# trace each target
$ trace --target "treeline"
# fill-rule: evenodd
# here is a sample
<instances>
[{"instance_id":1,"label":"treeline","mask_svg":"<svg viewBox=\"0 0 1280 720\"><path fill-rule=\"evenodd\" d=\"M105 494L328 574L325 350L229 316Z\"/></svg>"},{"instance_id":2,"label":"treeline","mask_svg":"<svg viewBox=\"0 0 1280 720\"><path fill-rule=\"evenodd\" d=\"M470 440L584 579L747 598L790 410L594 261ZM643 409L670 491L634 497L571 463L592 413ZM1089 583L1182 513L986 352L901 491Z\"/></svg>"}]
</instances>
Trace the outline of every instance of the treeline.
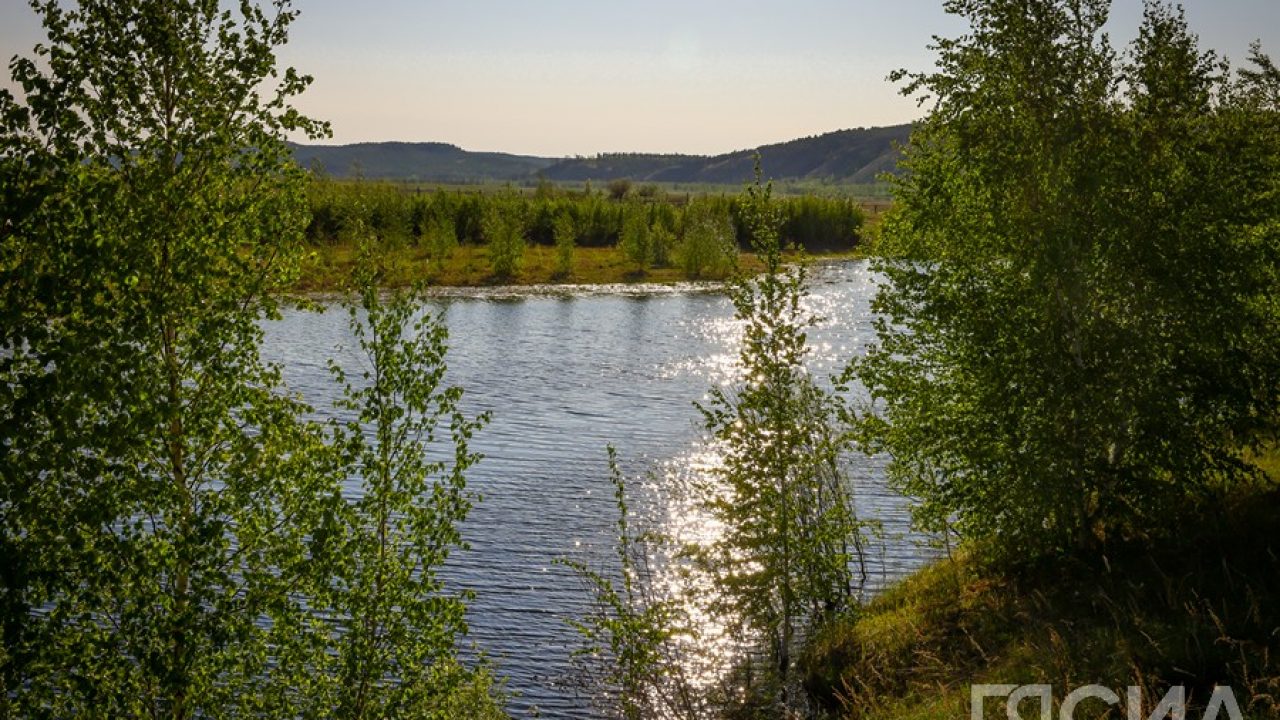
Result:
<instances>
[{"instance_id":1,"label":"treeline","mask_svg":"<svg viewBox=\"0 0 1280 720\"><path fill-rule=\"evenodd\" d=\"M589 157L554 158L469 151L450 144L435 142L373 142L344 145L289 145L299 165L337 177L458 184L511 183L532 185L541 178L555 182L606 182L624 177L639 182L712 184L731 192L751 176L754 151L746 149L712 156L671 154L607 153ZM895 173L900 146L907 142L911 125L841 130L758 147L764 166L775 180L867 184L877 181L882 173Z\"/></svg>"},{"instance_id":2,"label":"treeline","mask_svg":"<svg viewBox=\"0 0 1280 720\"><path fill-rule=\"evenodd\" d=\"M759 153L764 168L775 178L817 181L823 180L850 183L872 183L885 173L895 173L899 154L898 146L906 144L911 128L909 124L888 127L848 129L715 156L663 155L624 153L605 154L590 158L572 158L561 160L538 171L538 175L556 181L629 178L644 182L710 183L735 185L750 175L755 155Z\"/></svg>"},{"instance_id":3,"label":"treeline","mask_svg":"<svg viewBox=\"0 0 1280 720\"><path fill-rule=\"evenodd\" d=\"M626 242L628 229L642 217L651 231L670 234L675 241L683 238L689 229L707 216L729 224L733 245L747 250L749 234L742 200L727 195L668 196L660 191L623 190L570 192L544 185L528 196L515 191L485 192L459 189L423 191L394 183L316 179L308 189L312 218L305 235L312 244L344 243L358 227L371 232L384 242L408 244L431 243L435 234L451 234L455 243L486 244L485 216L499 214L517 225L524 240L529 244L552 246L557 242L557 228L571 222L574 245L581 247L614 247ZM778 200L783 241L811 252L851 250L858 242L865 215L854 199L805 196Z\"/></svg>"}]
</instances>

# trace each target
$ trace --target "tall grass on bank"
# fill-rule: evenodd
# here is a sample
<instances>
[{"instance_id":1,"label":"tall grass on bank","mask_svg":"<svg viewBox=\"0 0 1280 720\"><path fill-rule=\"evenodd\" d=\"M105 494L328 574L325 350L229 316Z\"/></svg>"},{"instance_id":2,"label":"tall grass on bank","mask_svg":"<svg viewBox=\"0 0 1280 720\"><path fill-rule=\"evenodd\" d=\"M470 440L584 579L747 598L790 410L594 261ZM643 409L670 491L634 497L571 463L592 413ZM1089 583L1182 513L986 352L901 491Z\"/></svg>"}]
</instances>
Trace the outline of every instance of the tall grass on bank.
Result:
<instances>
[{"instance_id":1,"label":"tall grass on bank","mask_svg":"<svg viewBox=\"0 0 1280 720\"><path fill-rule=\"evenodd\" d=\"M857 616L828 626L812 643L804 660L809 690L841 718L892 720L948 720L968 716L971 683L1051 684L1057 702L1078 685L1099 684L1122 693L1131 685L1142 688L1145 718L1171 686L1185 685L1191 717L1199 717L1215 686L1231 686L1246 718L1280 718L1280 489L1272 483L1192 508L1169 522L1178 529L1157 545L1117 543L1100 556L1014 564L985 561L972 551L938 562L876 599ZM1079 706L1075 718L1122 717L1124 712L1094 702ZM1005 717L1003 702L987 702L988 717Z\"/></svg>"}]
</instances>

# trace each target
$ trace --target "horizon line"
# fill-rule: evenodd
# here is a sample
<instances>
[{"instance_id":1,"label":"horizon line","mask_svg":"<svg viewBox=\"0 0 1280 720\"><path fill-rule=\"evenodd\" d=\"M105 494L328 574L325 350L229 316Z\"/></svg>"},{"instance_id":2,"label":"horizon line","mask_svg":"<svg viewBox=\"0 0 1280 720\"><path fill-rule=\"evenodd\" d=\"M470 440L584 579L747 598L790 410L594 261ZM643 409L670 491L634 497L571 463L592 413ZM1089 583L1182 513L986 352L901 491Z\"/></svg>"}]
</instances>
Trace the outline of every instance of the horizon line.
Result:
<instances>
[{"instance_id":1,"label":"horizon line","mask_svg":"<svg viewBox=\"0 0 1280 720\"><path fill-rule=\"evenodd\" d=\"M469 149L452 142L437 140L364 140L334 143L321 141L303 142L292 140L285 141L292 145L314 148L340 148L364 145L437 145L455 148L464 152L479 154L496 154L544 159L571 159L599 157L611 155L633 155L698 158L709 158L754 151L773 146L849 131L864 131L897 128L918 123L919 119L900 123L879 125L846 127L745 148L739 148L722 152L710 153L693 153L625 150L602 151L589 154L577 153L550 155L502 150L483 150Z\"/></svg>"}]
</instances>

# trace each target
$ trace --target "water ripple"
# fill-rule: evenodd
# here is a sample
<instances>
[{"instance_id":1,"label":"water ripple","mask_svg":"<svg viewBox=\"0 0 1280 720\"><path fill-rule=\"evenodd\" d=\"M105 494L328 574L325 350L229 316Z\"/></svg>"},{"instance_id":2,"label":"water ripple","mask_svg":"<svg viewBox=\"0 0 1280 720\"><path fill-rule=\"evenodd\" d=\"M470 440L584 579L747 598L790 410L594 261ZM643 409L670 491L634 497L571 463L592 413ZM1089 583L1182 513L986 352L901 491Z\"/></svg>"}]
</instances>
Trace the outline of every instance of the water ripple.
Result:
<instances>
[{"instance_id":1,"label":"water ripple","mask_svg":"<svg viewBox=\"0 0 1280 720\"><path fill-rule=\"evenodd\" d=\"M469 487L483 495L463 529L472 551L457 554L446 571L451 584L477 591L469 613L470 641L495 662L517 696L510 707L518 718L537 711L556 718L593 718L589 703L556 681L569 671L569 655L578 640L564 619L585 613L589 600L573 573L553 561L567 556L598 566L610 559L614 511L606 464L606 444L616 445L633 477L652 469L665 476L692 471L707 461L693 401L704 399L709 388L731 382L741 328L716 284L685 283L677 285L456 289L438 291L427 311L440 313L450 331L448 382L466 387L465 406L469 413L492 411L493 422L475 437L471 447L486 457L468 476ZM327 357L351 368L359 367L344 312L292 312L268 327L267 357L281 363L287 383L324 414L330 414L335 391L326 371ZM876 282L862 263L815 267L808 310L825 318L810 334L813 373L834 374L874 336L868 303ZM930 555L910 529L903 499L884 486L882 458L849 458L848 471L856 480L860 512L884 523L885 535L873 553L873 583L881 585L922 564ZM638 484L637 515L659 522L687 521L689 513L659 480Z\"/></svg>"}]
</instances>

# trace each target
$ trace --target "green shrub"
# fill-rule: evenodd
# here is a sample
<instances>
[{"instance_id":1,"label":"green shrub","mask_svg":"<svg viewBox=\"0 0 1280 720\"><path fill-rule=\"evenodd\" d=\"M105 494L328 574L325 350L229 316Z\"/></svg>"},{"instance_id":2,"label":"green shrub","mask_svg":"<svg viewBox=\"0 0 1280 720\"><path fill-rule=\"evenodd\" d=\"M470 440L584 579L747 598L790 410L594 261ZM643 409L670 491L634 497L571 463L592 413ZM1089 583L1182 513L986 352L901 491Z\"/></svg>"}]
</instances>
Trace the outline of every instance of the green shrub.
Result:
<instances>
[{"instance_id":1,"label":"green shrub","mask_svg":"<svg viewBox=\"0 0 1280 720\"><path fill-rule=\"evenodd\" d=\"M633 264L642 272L648 269L651 263L652 251L652 236L647 209L635 203L627 205L624 215L621 236L619 240L618 247Z\"/></svg>"},{"instance_id":2,"label":"green shrub","mask_svg":"<svg viewBox=\"0 0 1280 720\"><path fill-rule=\"evenodd\" d=\"M738 250L734 235L734 229L727 211L710 202L693 201L684 210L683 227L675 255L686 277L693 279L727 277L736 267Z\"/></svg>"},{"instance_id":3,"label":"green shrub","mask_svg":"<svg viewBox=\"0 0 1280 720\"><path fill-rule=\"evenodd\" d=\"M494 276L499 279L511 279L519 269L522 260L525 244L523 233L523 219L520 215L519 208L509 202L504 206L496 203L488 207L483 217L482 232L488 247L491 270Z\"/></svg>"},{"instance_id":4,"label":"green shrub","mask_svg":"<svg viewBox=\"0 0 1280 720\"><path fill-rule=\"evenodd\" d=\"M572 215L566 211L557 217L554 229L556 257L556 276L563 278L568 277L572 271L573 257L577 234L577 227Z\"/></svg>"}]
</instances>

